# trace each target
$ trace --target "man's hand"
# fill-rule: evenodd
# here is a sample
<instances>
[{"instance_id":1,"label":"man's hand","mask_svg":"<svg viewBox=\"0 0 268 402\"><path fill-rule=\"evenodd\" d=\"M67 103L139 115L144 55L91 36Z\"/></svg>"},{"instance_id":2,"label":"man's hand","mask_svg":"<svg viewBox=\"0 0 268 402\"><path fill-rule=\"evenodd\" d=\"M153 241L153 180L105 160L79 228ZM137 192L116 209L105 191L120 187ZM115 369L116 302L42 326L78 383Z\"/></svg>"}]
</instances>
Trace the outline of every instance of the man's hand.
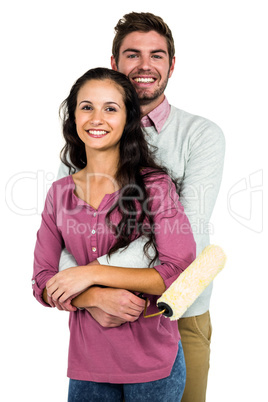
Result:
<instances>
[{"instance_id":1,"label":"man's hand","mask_svg":"<svg viewBox=\"0 0 268 402\"><path fill-rule=\"evenodd\" d=\"M133 322L137 320L144 309L145 305L145 300L137 296L131 292L123 289L105 288L98 288L94 291L97 292L97 297L95 296L96 301L95 306L102 310L105 313L111 316L116 317L126 322Z\"/></svg>"},{"instance_id":2,"label":"man's hand","mask_svg":"<svg viewBox=\"0 0 268 402\"><path fill-rule=\"evenodd\" d=\"M95 321L99 323L102 327L108 328L112 328L117 327L123 324L127 321L115 316L108 314L102 310L96 307L89 307L91 308L86 308L86 309L90 314Z\"/></svg>"}]
</instances>

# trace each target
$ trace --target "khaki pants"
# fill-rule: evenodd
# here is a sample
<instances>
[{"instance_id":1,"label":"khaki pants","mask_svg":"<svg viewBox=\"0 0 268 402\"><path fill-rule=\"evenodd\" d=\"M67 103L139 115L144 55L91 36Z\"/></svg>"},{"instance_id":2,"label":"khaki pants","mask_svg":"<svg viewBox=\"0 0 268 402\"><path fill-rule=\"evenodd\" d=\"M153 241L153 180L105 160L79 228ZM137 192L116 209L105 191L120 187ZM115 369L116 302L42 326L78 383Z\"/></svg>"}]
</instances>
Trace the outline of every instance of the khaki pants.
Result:
<instances>
[{"instance_id":1,"label":"khaki pants","mask_svg":"<svg viewBox=\"0 0 268 402\"><path fill-rule=\"evenodd\" d=\"M210 352L210 343L212 330L209 311L199 316L182 318L178 321L178 325L184 352L186 365L186 384L184 393L181 402L205 402L206 398L206 392L209 366Z\"/></svg>"}]
</instances>

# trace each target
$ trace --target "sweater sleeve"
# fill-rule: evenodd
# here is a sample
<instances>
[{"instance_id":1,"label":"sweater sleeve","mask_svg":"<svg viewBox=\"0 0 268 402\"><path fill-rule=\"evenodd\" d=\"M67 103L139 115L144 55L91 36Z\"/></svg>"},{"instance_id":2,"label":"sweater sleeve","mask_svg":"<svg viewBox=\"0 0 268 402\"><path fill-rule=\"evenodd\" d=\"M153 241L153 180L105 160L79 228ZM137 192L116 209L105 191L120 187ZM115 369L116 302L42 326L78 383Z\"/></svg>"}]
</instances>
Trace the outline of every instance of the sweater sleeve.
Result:
<instances>
[{"instance_id":1,"label":"sweater sleeve","mask_svg":"<svg viewBox=\"0 0 268 402\"><path fill-rule=\"evenodd\" d=\"M208 233L210 232L209 223L215 204L218 194L221 182L224 162L225 146L225 141L224 136L220 128L215 124L205 119L200 118L200 122L191 125L189 139L188 158L185 169L182 182L179 190L180 200L191 225L197 246L197 256L209 243Z\"/></svg>"},{"instance_id":2,"label":"sweater sleeve","mask_svg":"<svg viewBox=\"0 0 268 402\"><path fill-rule=\"evenodd\" d=\"M148 238L141 236L129 244L126 250L123 248L118 250L109 257L107 254L97 258L98 262L102 265L106 265L122 267L135 268L145 268L149 267L150 260L145 254L143 249L146 242ZM153 250L151 247L148 251L149 255L153 255Z\"/></svg>"},{"instance_id":3,"label":"sweater sleeve","mask_svg":"<svg viewBox=\"0 0 268 402\"><path fill-rule=\"evenodd\" d=\"M153 229L155 232L156 244L159 255L160 264L154 266L161 276L167 289L174 281L192 262L196 256L196 246L189 221L180 202L176 189L170 178L167 176L153 184L152 190L150 196L152 200L151 210L154 215L154 225Z\"/></svg>"},{"instance_id":4,"label":"sweater sleeve","mask_svg":"<svg viewBox=\"0 0 268 402\"><path fill-rule=\"evenodd\" d=\"M61 162L58 170L57 176L57 180L58 180L69 175L70 174L69 169L63 162ZM79 171L79 169L74 167L73 165L73 168L75 172ZM67 157L70 163L70 160L68 156Z\"/></svg>"},{"instance_id":5,"label":"sweater sleeve","mask_svg":"<svg viewBox=\"0 0 268 402\"><path fill-rule=\"evenodd\" d=\"M33 294L39 302L45 306L49 306L44 301L42 295L47 282L51 278L58 272L58 268L60 256L63 246L63 240L61 235L57 228L56 221L55 206L53 200L53 184L47 195L46 199L40 228L37 233L37 238L34 253L34 264L32 282Z\"/></svg>"}]
</instances>

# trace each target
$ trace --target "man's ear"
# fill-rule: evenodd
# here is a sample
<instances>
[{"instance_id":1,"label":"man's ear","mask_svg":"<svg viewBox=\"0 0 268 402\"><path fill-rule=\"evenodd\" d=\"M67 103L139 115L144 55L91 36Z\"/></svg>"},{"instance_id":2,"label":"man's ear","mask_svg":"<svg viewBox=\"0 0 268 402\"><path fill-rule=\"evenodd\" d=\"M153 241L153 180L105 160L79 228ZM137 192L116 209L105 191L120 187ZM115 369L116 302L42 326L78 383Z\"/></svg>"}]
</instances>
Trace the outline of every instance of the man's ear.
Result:
<instances>
[{"instance_id":1,"label":"man's ear","mask_svg":"<svg viewBox=\"0 0 268 402\"><path fill-rule=\"evenodd\" d=\"M118 71L114 56L112 54L111 59L111 67L114 71Z\"/></svg>"},{"instance_id":2,"label":"man's ear","mask_svg":"<svg viewBox=\"0 0 268 402\"><path fill-rule=\"evenodd\" d=\"M169 79L171 77L174 71L175 65L175 55L172 60L171 66L169 72Z\"/></svg>"}]
</instances>

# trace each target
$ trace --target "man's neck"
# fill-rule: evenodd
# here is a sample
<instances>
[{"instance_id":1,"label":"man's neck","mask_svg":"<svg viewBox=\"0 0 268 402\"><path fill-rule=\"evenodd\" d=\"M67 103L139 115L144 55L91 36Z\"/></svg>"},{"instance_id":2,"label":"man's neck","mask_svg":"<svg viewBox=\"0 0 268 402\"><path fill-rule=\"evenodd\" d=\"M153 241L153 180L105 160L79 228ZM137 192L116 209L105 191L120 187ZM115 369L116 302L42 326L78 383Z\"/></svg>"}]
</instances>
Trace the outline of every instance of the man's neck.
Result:
<instances>
[{"instance_id":1,"label":"man's neck","mask_svg":"<svg viewBox=\"0 0 268 402\"><path fill-rule=\"evenodd\" d=\"M163 101L165 97L165 96L163 93L161 96L149 103L143 105L142 103L140 107L142 117L146 116L147 115L153 110L160 105Z\"/></svg>"}]
</instances>

